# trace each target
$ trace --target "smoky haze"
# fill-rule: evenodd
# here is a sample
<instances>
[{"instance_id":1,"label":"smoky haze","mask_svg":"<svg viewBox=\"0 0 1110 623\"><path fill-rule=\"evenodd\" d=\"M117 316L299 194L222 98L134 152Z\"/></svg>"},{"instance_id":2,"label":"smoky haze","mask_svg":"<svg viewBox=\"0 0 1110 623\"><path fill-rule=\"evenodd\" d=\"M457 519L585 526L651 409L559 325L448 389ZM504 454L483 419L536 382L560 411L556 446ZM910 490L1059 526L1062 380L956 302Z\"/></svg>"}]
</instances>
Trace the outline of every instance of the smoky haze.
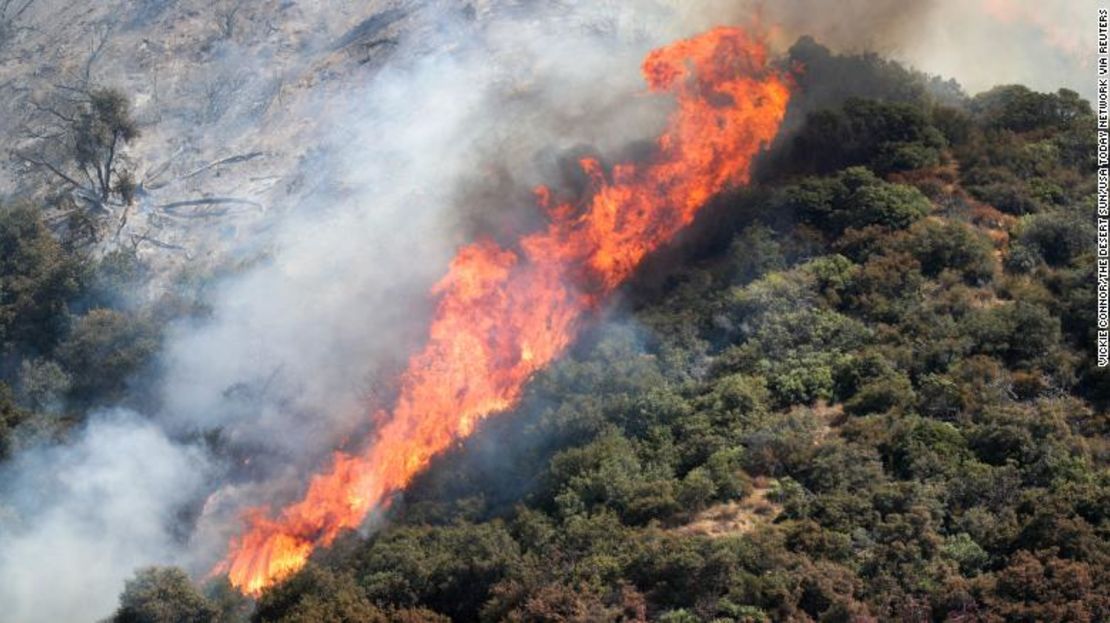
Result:
<instances>
[{"instance_id":1,"label":"smoky haze","mask_svg":"<svg viewBox=\"0 0 1110 623\"><path fill-rule=\"evenodd\" d=\"M749 2L763 13L765 23L778 29L778 42L787 46L800 35L812 35L821 43L841 52L876 52L904 62L930 74L957 79L970 95L998 85L1020 83L1038 90L1053 91L1066 86L1088 97L1094 96L1093 65L1096 32L1094 26L1096 0L925 0L910 2L899 0L848 0L833 3L822 0L784 0L773 2ZM722 1L723 6L737 3Z\"/></svg>"},{"instance_id":2,"label":"smoky haze","mask_svg":"<svg viewBox=\"0 0 1110 623\"><path fill-rule=\"evenodd\" d=\"M672 0L524 2L377 2L359 10L337 3L246 2L235 33L215 40L204 65L190 64L189 27L216 32L208 2L87 3L97 19L80 23L72 3L36 5L37 20L57 12L67 33L107 25L115 30L95 68L98 79L132 89L145 131L132 156L144 164L150 191L133 223L175 200L231 193L249 203L221 221L198 219L165 231L188 255L147 247L146 254L168 274L187 264L244 266L216 284L206 298L209 316L171 326L160 362L159 409L142 415L118 409L96 413L66 446L27 449L0 473L0 601L12 621L92 620L111 614L125 579L144 564L177 564L202 575L222 554L244 507L292 499L331 450L365 434L373 408L389 406L389 380L421 341L432 303L425 296L458 247L482 235L501 237L535 223L529 189L540 183L574 187L568 155L587 151L615 161L637 143L656 135L668 108L645 95L638 68L645 52L664 43L722 23L749 23L757 14L781 50L805 33L839 50L888 52L931 72L952 75L976 91L995 83L1024 82L1045 89L1066 85L1083 90L1081 62L1067 46L1046 35L1072 22L1041 23L1020 12L1012 23L996 19L992 2L844 2L797 0L772 3L717 0ZM243 165L191 173L210 161L239 154L261 154ZM87 36L71 38L72 59L84 58ZM218 430L220 452L197 439ZM1073 4L1059 0L1061 19L1074 20ZM179 22L179 40L155 29ZM149 67L130 59L148 53L159 61ZM975 30L1009 35L976 38ZM966 54L983 62L968 68Z\"/></svg>"},{"instance_id":3,"label":"smoky haze","mask_svg":"<svg viewBox=\"0 0 1110 623\"><path fill-rule=\"evenodd\" d=\"M0 536L0 595L3 599L5 621L69 621L92 620L108 613L128 571L154 560L174 560L179 554L181 544L171 527L181 506L202 491L207 463L198 449L174 443L159 428L135 413L117 410L96 415L78 440L70 445L24 452L0 471L5 507L17 509L18 516L4 518L4 529Z\"/></svg>"}]
</instances>

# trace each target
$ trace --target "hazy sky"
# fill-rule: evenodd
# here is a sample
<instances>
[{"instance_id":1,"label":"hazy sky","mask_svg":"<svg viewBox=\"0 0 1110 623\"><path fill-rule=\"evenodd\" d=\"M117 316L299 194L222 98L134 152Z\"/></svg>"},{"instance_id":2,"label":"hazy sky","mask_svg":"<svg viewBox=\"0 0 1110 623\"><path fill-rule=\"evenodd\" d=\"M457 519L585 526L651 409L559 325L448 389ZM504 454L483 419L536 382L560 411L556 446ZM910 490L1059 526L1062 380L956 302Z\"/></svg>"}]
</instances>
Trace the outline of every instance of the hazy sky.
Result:
<instances>
[{"instance_id":1,"label":"hazy sky","mask_svg":"<svg viewBox=\"0 0 1110 623\"><path fill-rule=\"evenodd\" d=\"M1094 95L1094 62L1097 0L936 0L932 9L909 25L911 36L904 37L904 46L893 53L930 73L956 77L971 94L1001 83L1022 83L1039 90L1054 90L1064 85L1090 97Z\"/></svg>"},{"instance_id":2,"label":"hazy sky","mask_svg":"<svg viewBox=\"0 0 1110 623\"><path fill-rule=\"evenodd\" d=\"M759 13L784 47L806 33L838 51L872 51L901 60L929 73L957 79L971 95L999 84L1021 83L1039 90L1054 91L1064 85L1090 97L1094 95L1094 64L1097 0L748 0L699 0L698 5L711 4L711 10L701 12L708 20L730 11L732 20L743 20Z\"/></svg>"}]
</instances>

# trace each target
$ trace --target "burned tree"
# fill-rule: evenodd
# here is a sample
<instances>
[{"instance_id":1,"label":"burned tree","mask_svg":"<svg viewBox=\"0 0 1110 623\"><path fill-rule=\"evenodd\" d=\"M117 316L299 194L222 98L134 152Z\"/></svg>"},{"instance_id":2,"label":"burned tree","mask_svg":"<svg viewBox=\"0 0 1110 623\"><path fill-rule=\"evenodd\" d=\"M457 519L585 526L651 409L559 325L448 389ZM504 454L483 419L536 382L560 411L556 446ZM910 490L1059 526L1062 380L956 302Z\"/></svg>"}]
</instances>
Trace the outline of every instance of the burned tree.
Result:
<instances>
[{"instance_id":1,"label":"burned tree","mask_svg":"<svg viewBox=\"0 0 1110 623\"><path fill-rule=\"evenodd\" d=\"M131 116L128 98L119 90L106 88L85 89L65 88L53 101L33 104L42 114L39 125L30 129L31 147L16 153L16 157L34 167L42 170L74 189L81 198L103 207L115 196L125 203L130 203L136 187L133 176L126 166L122 153L123 147L139 136L139 128Z\"/></svg>"}]
</instances>

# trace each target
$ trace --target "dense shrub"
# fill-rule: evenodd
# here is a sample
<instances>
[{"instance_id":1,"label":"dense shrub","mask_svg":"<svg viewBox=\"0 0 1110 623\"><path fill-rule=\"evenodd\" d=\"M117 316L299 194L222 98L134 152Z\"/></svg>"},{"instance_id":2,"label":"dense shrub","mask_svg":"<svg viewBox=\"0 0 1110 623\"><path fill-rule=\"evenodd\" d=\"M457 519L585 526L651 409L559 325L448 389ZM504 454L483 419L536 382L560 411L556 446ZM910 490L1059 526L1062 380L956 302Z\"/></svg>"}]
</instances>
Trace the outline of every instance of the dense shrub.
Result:
<instances>
[{"instance_id":1,"label":"dense shrub","mask_svg":"<svg viewBox=\"0 0 1110 623\"><path fill-rule=\"evenodd\" d=\"M810 40L800 40L790 55L806 65L788 123L794 129L759 166L763 187L742 199L725 198L722 209L743 211L738 231L715 231L721 244L671 255L697 259L653 267L561 361L536 375L516 413L484 422L475 436L442 456L387 509L385 526L370 536L347 535L302 571L267 591L258 602L254 621L693 621L852 620L1101 621L1110 616L1110 549L1106 537L1110 381L1091 362L1095 275L1089 225L1080 213L1093 191L1089 107L1068 91L1042 95L1017 86L996 89L969 101L958 90L873 56L838 57ZM107 309L74 307L61 295L46 306L60 327L19 375L16 393L0 391L0 425L10 428L64 394L73 402L119 395L158 343L139 309L88 296ZM92 284L143 272L125 256L98 262ZM209 607L174 581L164 607Z\"/></svg>"},{"instance_id":2,"label":"dense shrub","mask_svg":"<svg viewBox=\"0 0 1110 623\"><path fill-rule=\"evenodd\" d=\"M209 623L216 619L217 613L215 606L199 593L185 573L177 568L147 568L138 571L133 579L127 581L120 599L120 606L112 618L112 623Z\"/></svg>"},{"instance_id":3,"label":"dense shrub","mask_svg":"<svg viewBox=\"0 0 1110 623\"><path fill-rule=\"evenodd\" d=\"M28 206L5 207L0 204L0 347L6 351L24 349L37 353L48 352L64 334L67 327L69 303L79 293L81 270L79 263L62 248L46 227L35 210Z\"/></svg>"},{"instance_id":4,"label":"dense shrub","mask_svg":"<svg viewBox=\"0 0 1110 623\"><path fill-rule=\"evenodd\" d=\"M929 201L913 187L883 182L866 168L852 167L831 178L811 178L785 190L781 200L784 208L796 213L805 222L810 223L831 235L838 235L848 228L861 229L872 225L890 229L904 229L929 212Z\"/></svg>"},{"instance_id":5,"label":"dense shrub","mask_svg":"<svg viewBox=\"0 0 1110 623\"><path fill-rule=\"evenodd\" d=\"M106 309L96 309L77 320L71 334L58 348L58 357L71 376L69 391L71 398L81 403L116 400L122 397L130 377L146 364L159 347L156 331L142 320L125 313Z\"/></svg>"}]
</instances>

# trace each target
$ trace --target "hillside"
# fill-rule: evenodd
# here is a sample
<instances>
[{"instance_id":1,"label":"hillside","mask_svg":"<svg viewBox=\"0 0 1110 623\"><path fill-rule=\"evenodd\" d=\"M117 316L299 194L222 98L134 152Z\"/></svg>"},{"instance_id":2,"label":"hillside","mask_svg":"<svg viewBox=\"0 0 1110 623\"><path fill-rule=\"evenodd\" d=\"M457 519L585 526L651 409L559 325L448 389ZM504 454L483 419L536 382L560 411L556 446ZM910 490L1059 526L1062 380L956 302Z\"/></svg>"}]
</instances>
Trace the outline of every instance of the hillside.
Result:
<instances>
[{"instance_id":1,"label":"hillside","mask_svg":"<svg viewBox=\"0 0 1110 623\"><path fill-rule=\"evenodd\" d=\"M914 75L873 58L835 57L808 41L793 49L815 69L804 79L819 83L838 71L863 76L866 100L824 93L796 103L799 131L768 154L759 187L721 200L690 234L643 275L569 357L535 379L521 408L496 419L439 462L389 510L387 523L371 536L349 536L292 578L264 594L251 616L254 621L336 620L699 621L822 620L1099 621L1109 616L1106 379L1091 366L1092 260L1087 210L1093 190L1090 106L1070 93L1041 94L1009 86L970 98L937 91ZM129 585L122 604L145 608L143 584L171 580L154 574ZM236 611L225 599L209 607Z\"/></svg>"},{"instance_id":2,"label":"hillside","mask_svg":"<svg viewBox=\"0 0 1110 623\"><path fill-rule=\"evenodd\" d=\"M216 566L244 508L293 500L318 466L383 420L378 410L399 393L393 382L431 314L426 296L452 250L479 232L499 241L556 215L513 212L539 172L560 180L555 191L586 193L590 180L567 164L596 151L605 162L644 150L626 127L659 123L652 105L595 97L593 74L549 67L493 73L496 96L466 98L472 78L490 78L480 46L463 64L405 66L419 79L451 77L451 88L403 88L382 68L400 33L448 30L401 1L317 12L311 3L166 3L147 0L132 22L89 48L80 42L119 7L103 2L51 23L48 12L32 15L68 45L46 51L41 33L1 30L0 86L20 85L4 103L0 135L13 137L0 216L0 545L0 595L52 597L40 584L58 568L38 561L53 556L84 599L117 604L111 622L661 621L1101 621L1110 619L1110 379L1094 365L1094 117L1090 104L1068 89L1045 94L1015 84L968 96L958 85L872 54L837 54L806 36L772 64L791 76L793 95L776 141L757 157L749 185L716 195L688 228L643 263L608 303L590 309L583 330L564 355L530 377L520 403L475 425L364 523L311 555L308 565L253 598L241 595ZM41 162L44 136L24 133L46 114L78 138L72 167L105 174L69 185ZM477 110L493 101L528 134L518 142L465 114L442 120L445 95ZM345 125L367 91L386 122ZM482 30L511 61L521 34ZM390 166L443 147L401 180ZM577 126L621 126L584 147ZM476 23L497 3L475 3L452 18ZM483 178L461 189L450 186L477 162ZM548 89L544 70L584 90ZM80 98L56 100L59 84L79 84ZM545 123L533 118L559 104L572 112ZM461 214L412 204L467 203ZM26 601L11 606L19 619L38 620ZM602 46L605 69L625 55ZM114 166L115 145L138 133ZM124 503L103 493L133 485ZM36 53L58 73L37 75ZM604 86L624 94L625 78L611 78ZM37 560L24 577L19 556Z\"/></svg>"},{"instance_id":3,"label":"hillside","mask_svg":"<svg viewBox=\"0 0 1110 623\"><path fill-rule=\"evenodd\" d=\"M399 39L432 41L426 32L442 10L437 2L378 1L332 6L274 0L169 1L157 0L73 3L50 0L4 2L0 20L0 130L11 156L0 163L0 186L15 197L33 196L51 208L46 218L56 224L76 215L96 221L103 231L77 233L101 250L120 248L139 255L164 275L183 268L208 270L269 245L274 222L295 206L320 202L332 185L345 184L328 160L351 136L351 102L366 96L365 84L397 50ZM53 143L71 108L83 93L107 87L125 93L137 134L120 154L120 171L127 171L134 188L126 202L116 195L103 201L91 196L95 182L78 177L75 190L58 173L67 157ZM488 10L479 1L475 13Z\"/></svg>"}]
</instances>

